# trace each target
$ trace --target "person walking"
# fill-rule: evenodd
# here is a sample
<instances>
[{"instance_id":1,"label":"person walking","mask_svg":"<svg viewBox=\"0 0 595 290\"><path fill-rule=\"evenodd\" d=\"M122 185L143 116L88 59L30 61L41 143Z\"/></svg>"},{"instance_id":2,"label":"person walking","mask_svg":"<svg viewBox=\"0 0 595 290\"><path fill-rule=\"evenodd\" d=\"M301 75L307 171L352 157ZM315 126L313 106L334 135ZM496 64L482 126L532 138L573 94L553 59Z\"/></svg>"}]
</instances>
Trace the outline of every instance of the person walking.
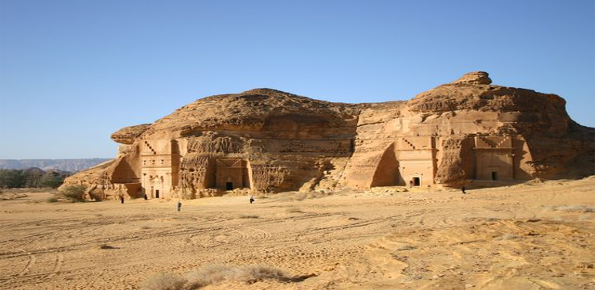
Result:
<instances>
[{"instance_id":1,"label":"person walking","mask_svg":"<svg viewBox=\"0 0 595 290\"><path fill-rule=\"evenodd\" d=\"M178 200L177 206L177 210L178 212L181 211L182 203L179 201Z\"/></svg>"},{"instance_id":2,"label":"person walking","mask_svg":"<svg viewBox=\"0 0 595 290\"><path fill-rule=\"evenodd\" d=\"M251 205L255 200L253 196L250 196L249 202L250 202Z\"/></svg>"},{"instance_id":3,"label":"person walking","mask_svg":"<svg viewBox=\"0 0 595 290\"><path fill-rule=\"evenodd\" d=\"M462 194L466 194L466 189L464 185L461 189L462 193Z\"/></svg>"}]
</instances>

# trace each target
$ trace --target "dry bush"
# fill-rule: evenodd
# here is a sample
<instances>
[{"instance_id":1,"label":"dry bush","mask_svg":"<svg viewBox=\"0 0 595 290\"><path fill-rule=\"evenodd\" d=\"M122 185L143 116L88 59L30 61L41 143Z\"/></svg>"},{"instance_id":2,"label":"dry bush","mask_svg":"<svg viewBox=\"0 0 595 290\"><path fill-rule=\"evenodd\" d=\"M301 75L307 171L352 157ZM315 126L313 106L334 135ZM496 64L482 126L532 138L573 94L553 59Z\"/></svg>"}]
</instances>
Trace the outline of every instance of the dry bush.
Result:
<instances>
[{"instance_id":1,"label":"dry bush","mask_svg":"<svg viewBox=\"0 0 595 290\"><path fill-rule=\"evenodd\" d=\"M238 267L222 265L211 265L200 270L188 273L186 276L188 283L186 286L187 289L198 289L198 288L224 281L231 281L249 283L254 283L261 280L268 279L272 279L284 282L291 281L291 278L287 277L284 273L277 269L254 265L252 266L242 266Z\"/></svg>"},{"instance_id":2,"label":"dry bush","mask_svg":"<svg viewBox=\"0 0 595 290\"><path fill-rule=\"evenodd\" d=\"M178 276L171 274L167 273L163 273L155 276L152 276L146 280L141 286L142 289L151 290L180 290L185 289L184 286L187 282L187 280Z\"/></svg>"},{"instance_id":3,"label":"dry bush","mask_svg":"<svg viewBox=\"0 0 595 290\"><path fill-rule=\"evenodd\" d=\"M286 212L289 213L303 213L303 211L297 207L290 207L286 209Z\"/></svg>"},{"instance_id":4,"label":"dry bush","mask_svg":"<svg viewBox=\"0 0 595 290\"><path fill-rule=\"evenodd\" d=\"M240 215L239 218L242 219L257 219L260 217L257 215Z\"/></svg>"},{"instance_id":5,"label":"dry bush","mask_svg":"<svg viewBox=\"0 0 595 290\"><path fill-rule=\"evenodd\" d=\"M82 185L72 185L64 188L60 190L60 194L66 199L70 200L72 202L83 202L85 201L84 197L85 189L86 191L86 186Z\"/></svg>"},{"instance_id":6,"label":"dry bush","mask_svg":"<svg viewBox=\"0 0 595 290\"><path fill-rule=\"evenodd\" d=\"M595 207L588 206L584 205L569 205L567 206L562 206L554 207L553 210L556 211L561 211L576 212L587 213L591 213L595 212Z\"/></svg>"},{"instance_id":7,"label":"dry bush","mask_svg":"<svg viewBox=\"0 0 595 290\"><path fill-rule=\"evenodd\" d=\"M58 202L58 199L55 197L51 197L46 200L48 203L53 203Z\"/></svg>"},{"instance_id":8,"label":"dry bush","mask_svg":"<svg viewBox=\"0 0 595 290\"><path fill-rule=\"evenodd\" d=\"M248 283L248 284L267 279L276 280L280 282L299 282L315 275L310 275L295 277L290 277L286 275L278 269L255 265L247 266L231 266L216 264L188 273L183 277L167 273L157 275L149 278L140 285L141 289L152 290L195 290L210 285L226 281Z\"/></svg>"},{"instance_id":9,"label":"dry bush","mask_svg":"<svg viewBox=\"0 0 595 290\"><path fill-rule=\"evenodd\" d=\"M331 195L332 193L331 192L321 191L310 191L308 192L299 192L289 196L288 199L292 201L302 201L306 199L316 199L326 197ZM283 200L286 201L288 200Z\"/></svg>"}]
</instances>

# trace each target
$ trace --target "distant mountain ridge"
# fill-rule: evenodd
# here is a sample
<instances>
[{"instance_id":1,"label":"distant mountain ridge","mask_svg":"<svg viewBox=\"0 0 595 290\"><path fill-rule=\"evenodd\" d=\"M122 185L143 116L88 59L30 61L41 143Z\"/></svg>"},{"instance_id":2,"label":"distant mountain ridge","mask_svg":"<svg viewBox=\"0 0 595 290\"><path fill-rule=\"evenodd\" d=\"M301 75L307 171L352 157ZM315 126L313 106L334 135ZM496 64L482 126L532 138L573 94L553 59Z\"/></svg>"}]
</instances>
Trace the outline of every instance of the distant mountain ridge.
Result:
<instances>
[{"instance_id":1,"label":"distant mountain ridge","mask_svg":"<svg viewBox=\"0 0 595 290\"><path fill-rule=\"evenodd\" d=\"M111 159L105 158L90 158L88 159L0 159L0 169L25 169L33 167L36 167L46 171L52 169L73 172L77 172L107 161Z\"/></svg>"}]
</instances>

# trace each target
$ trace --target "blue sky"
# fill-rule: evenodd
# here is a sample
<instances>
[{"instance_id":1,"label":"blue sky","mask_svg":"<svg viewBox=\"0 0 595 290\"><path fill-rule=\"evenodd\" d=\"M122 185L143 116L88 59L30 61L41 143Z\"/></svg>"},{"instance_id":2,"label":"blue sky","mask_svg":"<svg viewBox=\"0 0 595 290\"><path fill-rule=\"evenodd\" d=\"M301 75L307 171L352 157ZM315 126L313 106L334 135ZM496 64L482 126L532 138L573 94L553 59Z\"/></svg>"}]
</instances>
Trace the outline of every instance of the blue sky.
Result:
<instances>
[{"instance_id":1,"label":"blue sky","mask_svg":"<svg viewBox=\"0 0 595 290\"><path fill-rule=\"evenodd\" d=\"M595 1L530 1L253 1L49 0L0 0L0 158L82 158L115 156L117 145L108 136L121 127L151 122L198 98L215 94L239 92L254 88L267 87L325 100L357 103L409 99L421 92L451 81L470 71L481 70L488 71L495 84L533 89L540 92L557 94L565 98L570 116L580 124L595 127Z\"/></svg>"}]
</instances>

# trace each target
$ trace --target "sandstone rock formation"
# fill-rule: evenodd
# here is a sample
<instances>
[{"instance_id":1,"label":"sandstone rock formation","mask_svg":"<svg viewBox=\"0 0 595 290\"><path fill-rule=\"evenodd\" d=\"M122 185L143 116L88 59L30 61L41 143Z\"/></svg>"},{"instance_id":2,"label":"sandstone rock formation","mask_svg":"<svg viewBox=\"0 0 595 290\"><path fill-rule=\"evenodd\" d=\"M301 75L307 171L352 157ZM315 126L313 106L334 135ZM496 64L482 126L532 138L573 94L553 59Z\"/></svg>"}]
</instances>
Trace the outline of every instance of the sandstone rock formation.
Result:
<instances>
[{"instance_id":1,"label":"sandstone rock formation","mask_svg":"<svg viewBox=\"0 0 595 290\"><path fill-rule=\"evenodd\" d=\"M453 82L419 94L411 100L370 104L350 104L321 101L270 89L256 89L237 94L218 95L200 99L151 124L123 128L111 135L114 141L121 143L120 152L114 160L70 177L65 184L87 184L89 196L97 199L112 198L122 195L129 197L170 198L174 197L189 198L218 195L230 190L242 189L258 192L352 188L365 188L394 185L413 186L458 186L472 180L504 181L585 176L595 174L595 129L581 126L570 119L565 110L565 101L557 95L540 93L530 90L491 85L491 80L486 72L472 72Z\"/></svg>"}]
</instances>

